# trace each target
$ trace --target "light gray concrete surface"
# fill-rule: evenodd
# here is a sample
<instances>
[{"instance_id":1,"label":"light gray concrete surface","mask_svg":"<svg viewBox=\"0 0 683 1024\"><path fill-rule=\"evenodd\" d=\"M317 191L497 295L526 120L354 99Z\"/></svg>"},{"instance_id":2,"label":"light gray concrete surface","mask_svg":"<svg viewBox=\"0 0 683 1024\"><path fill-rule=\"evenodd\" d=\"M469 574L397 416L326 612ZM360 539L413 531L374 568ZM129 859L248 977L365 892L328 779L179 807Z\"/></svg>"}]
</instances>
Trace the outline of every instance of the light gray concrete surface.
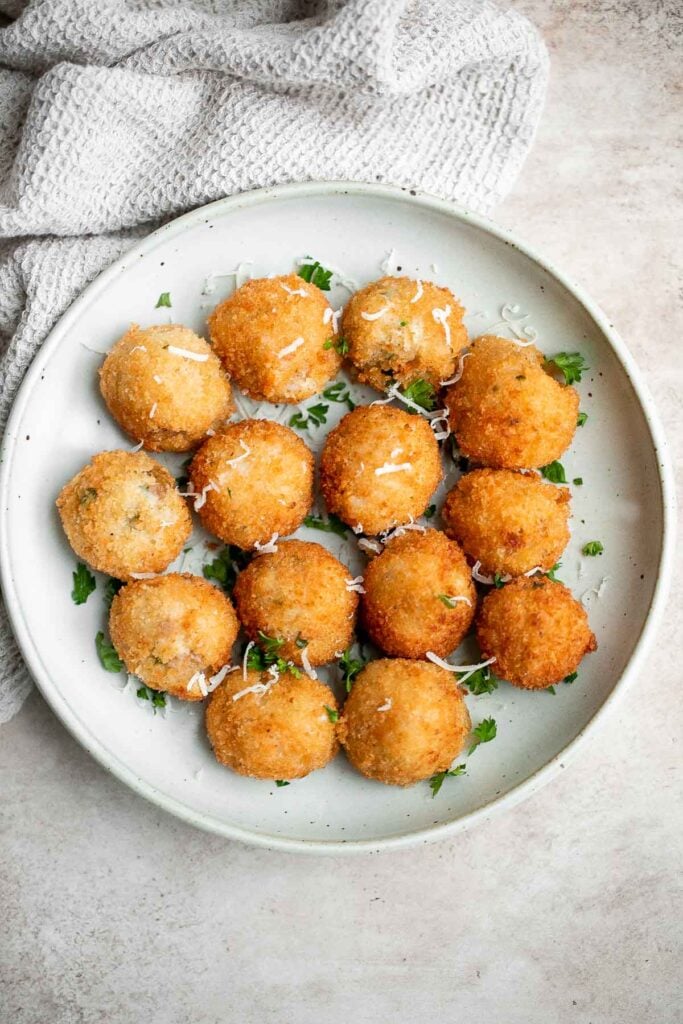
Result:
<instances>
[{"instance_id":1,"label":"light gray concrete surface","mask_svg":"<svg viewBox=\"0 0 683 1024\"><path fill-rule=\"evenodd\" d=\"M62 728L35 692L19 716L0 730L2 825L0 844L0 1023L5 1024L214 1024L437 1022L467 1019L485 1024L673 1024L681 1019L677 992L681 931L674 894L680 871L680 807L674 789L681 727L682 591L679 571L667 621L644 674L564 775L526 803L447 843L389 855L317 860L250 849L194 831L145 803L100 769ZM513 194L496 216L581 282L612 316L647 376L674 446L680 480L683 419L683 323L676 303L682 224L674 189L682 171L679 142L681 52L675 48L679 3L515 0L543 31L552 56L552 82L537 143Z\"/></svg>"}]
</instances>

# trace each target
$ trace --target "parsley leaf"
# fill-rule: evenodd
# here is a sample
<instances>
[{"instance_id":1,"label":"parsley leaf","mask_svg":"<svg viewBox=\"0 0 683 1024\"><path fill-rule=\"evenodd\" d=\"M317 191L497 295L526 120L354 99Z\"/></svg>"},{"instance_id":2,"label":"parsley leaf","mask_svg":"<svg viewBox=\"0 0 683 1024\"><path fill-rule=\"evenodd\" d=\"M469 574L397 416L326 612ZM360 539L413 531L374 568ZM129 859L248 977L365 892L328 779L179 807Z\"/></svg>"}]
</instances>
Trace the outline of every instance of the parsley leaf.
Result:
<instances>
[{"instance_id":1,"label":"parsley leaf","mask_svg":"<svg viewBox=\"0 0 683 1024\"><path fill-rule=\"evenodd\" d=\"M111 642L107 641L103 632L99 631L96 636L95 641L98 656L101 664L107 671L114 672L119 672L123 670L123 662L119 657L116 650Z\"/></svg>"},{"instance_id":2,"label":"parsley leaf","mask_svg":"<svg viewBox=\"0 0 683 1024\"><path fill-rule=\"evenodd\" d=\"M77 606L85 603L90 595L96 588L96 579L83 563L78 563L76 570L72 572L73 580L73 588L71 594L72 600Z\"/></svg>"},{"instance_id":3,"label":"parsley leaf","mask_svg":"<svg viewBox=\"0 0 683 1024\"><path fill-rule=\"evenodd\" d=\"M330 291L330 280L332 275L332 271L326 269L317 261L311 263L305 263L301 265L298 272L298 276L304 280L318 287L323 291Z\"/></svg>"},{"instance_id":4,"label":"parsley leaf","mask_svg":"<svg viewBox=\"0 0 683 1024\"><path fill-rule=\"evenodd\" d=\"M499 680L490 670L489 667L483 667L478 669L464 680L463 685L468 687L470 691L473 695L481 695L492 692L497 689Z\"/></svg>"},{"instance_id":5,"label":"parsley leaf","mask_svg":"<svg viewBox=\"0 0 683 1024\"><path fill-rule=\"evenodd\" d=\"M333 384L328 386L322 393L324 397L330 401L338 403L345 403L351 412L356 408L356 404L353 400L349 391L345 389L345 385L343 381L338 381Z\"/></svg>"},{"instance_id":6,"label":"parsley leaf","mask_svg":"<svg viewBox=\"0 0 683 1024\"><path fill-rule=\"evenodd\" d=\"M577 427L582 427L586 422L588 418L588 414L584 412L579 412L577 419Z\"/></svg>"},{"instance_id":7,"label":"parsley leaf","mask_svg":"<svg viewBox=\"0 0 683 1024\"><path fill-rule=\"evenodd\" d=\"M295 640L295 644L298 649L303 649L307 647L309 642L308 640L302 637L299 632Z\"/></svg>"},{"instance_id":8,"label":"parsley leaf","mask_svg":"<svg viewBox=\"0 0 683 1024\"><path fill-rule=\"evenodd\" d=\"M556 460L545 466L541 467L541 473L543 477L551 482L565 484L567 483L564 467L560 462Z\"/></svg>"},{"instance_id":9,"label":"parsley leaf","mask_svg":"<svg viewBox=\"0 0 683 1024\"><path fill-rule=\"evenodd\" d=\"M429 784L432 791L432 799L436 796L440 790L446 777L454 777L466 774L466 764L460 764L456 768L440 772L431 777L429 781Z\"/></svg>"},{"instance_id":10,"label":"parsley leaf","mask_svg":"<svg viewBox=\"0 0 683 1024\"><path fill-rule=\"evenodd\" d=\"M567 676L563 680L565 684L572 684L578 677L578 672L574 671Z\"/></svg>"},{"instance_id":11,"label":"parsley leaf","mask_svg":"<svg viewBox=\"0 0 683 1024\"><path fill-rule=\"evenodd\" d=\"M122 581L110 576L104 586L104 590L103 597L106 608L110 608L114 597L124 585Z\"/></svg>"},{"instance_id":12,"label":"parsley leaf","mask_svg":"<svg viewBox=\"0 0 683 1024\"><path fill-rule=\"evenodd\" d=\"M426 380L422 378L418 378L406 387L399 389L401 394L406 398L427 411L434 411L436 404L436 395L434 386Z\"/></svg>"},{"instance_id":13,"label":"parsley leaf","mask_svg":"<svg viewBox=\"0 0 683 1024\"><path fill-rule=\"evenodd\" d=\"M576 486L582 486L583 484L583 478L579 477L573 479L572 483Z\"/></svg>"},{"instance_id":14,"label":"parsley leaf","mask_svg":"<svg viewBox=\"0 0 683 1024\"><path fill-rule=\"evenodd\" d=\"M332 338L328 339L323 345L323 349L326 350L334 349L342 357L348 354L349 350L349 346L348 341L343 337L341 337L336 340Z\"/></svg>"},{"instance_id":15,"label":"parsley leaf","mask_svg":"<svg viewBox=\"0 0 683 1024\"><path fill-rule=\"evenodd\" d=\"M326 423L326 416L330 406L322 402L307 408L302 412L298 412L291 417L288 426L302 429L307 427L312 423L319 426Z\"/></svg>"},{"instance_id":16,"label":"parsley leaf","mask_svg":"<svg viewBox=\"0 0 683 1024\"><path fill-rule=\"evenodd\" d=\"M547 364L552 365L562 372L565 380L565 384L570 385L581 381L582 374L590 368L585 362L584 357L579 353L574 353L560 352L555 356L547 360Z\"/></svg>"},{"instance_id":17,"label":"parsley leaf","mask_svg":"<svg viewBox=\"0 0 683 1024\"><path fill-rule=\"evenodd\" d=\"M279 673L284 673L288 671L298 679L301 675L300 670L290 662L281 657L280 650L285 642L285 638L271 637L258 630L259 640L257 644L250 649L247 658L247 667L258 672L263 672L274 665Z\"/></svg>"},{"instance_id":18,"label":"parsley leaf","mask_svg":"<svg viewBox=\"0 0 683 1024\"><path fill-rule=\"evenodd\" d=\"M326 532L334 533L342 537L346 536L348 528L335 514L331 513L326 520L320 516L310 515L305 516L304 523L307 527L317 529Z\"/></svg>"},{"instance_id":19,"label":"parsley leaf","mask_svg":"<svg viewBox=\"0 0 683 1024\"><path fill-rule=\"evenodd\" d=\"M554 686L550 686L546 688L546 692L550 693L552 695L556 695L556 691Z\"/></svg>"},{"instance_id":20,"label":"parsley leaf","mask_svg":"<svg viewBox=\"0 0 683 1024\"><path fill-rule=\"evenodd\" d=\"M332 708L327 705L324 705L328 718L331 723L336 723L339 718L339 714L337 710Z\"/></svg>"},{"instance_id":21,"label":"parsley leaf","mask_svg":"<svg viewBox=\"0 0 683 1024\"><path fill-rule=\"evenodd\" d=\"M338 663L342 676L342 680L345 684L346 692L350 692L356 677L365 666L367 662L361 658L353 658L351 655L351 647L349 647L343 653Z\"/></svg>"},{"instance_id":22,"label":"parsley leaf","mask_svg":"<svg viewBox=\"0 0 683 1024\"><path fill-rule=\"evenodd\" d=\"M136 691L136 695L139 699L150 700L155 714L157 708L162 708L166 707L166 694L160 691L154 690L142 684Z\"/></svg>"},{"instance_id":23,"label":"parsley leaf","mask_svg":"<svg viewBox=\"0 0 683 1024\"><path fill-rule=\"evenodd\" d=\"M456 607L457 602L449 596L445 594L439 594L438 598L447 608L452 609Z\"/></svg>"},{"instance_id":24,"label":"parsley leaf","mask_svg":"<svg viewBox=\"0 0 683 1024\"><path fill-rule=\"evenodd\" d=\"M203 566L203 574L206 579L218 582L226 593L231 593L236 581L239 572L244 569L250 560L250 554L233 545L228 545L221 550L213 561Z\"/></svg>"},{"instance_id":25,"label":"parsley leaf","mask_svg":"<svg viewBox=\"0 0 683 1024\"><path fill-rule=\"evenodd\" d=\"M172 304L169 292L162 292L159 297L155 307L156 308L166 307L171 308Z\"/></svg>"},{"instance_id":26,"label":"parsley leaf","mask_svg":"<svg viewBox=\"0 0 683 1024\"><path fill-rule=\"evenodd\" d=\"M543 574L549 579L555 582L562 582L557 579L556 573L561 566L562 562L556 562L550 570Z\"/></svg>"},{"instance_id":27,"label":"parsley leaf","mask_svg":"<svg viewBox=\"0 0 683 1024\"><path fill-rule=\"evenodd\" d=\"M423 514L424 518L429 519L433 518L435 514L436 510L436 504L430 504L425 510Z\"/></svg>"},{"instance_id":28,"label":"parsley leaf","mask_svg":"<svg viewBox=\"0 0 683 1024\"><path fill-rule=\"evenodd\" d=\"M600 541L592 541L585 544L582 549L582 554L586 556L594 556L601 555L604 551L604 547Z\"/></svg>"},{"instance_id":29,"label":"parsley leaf","mask_svg":"<svg viewBox=\"0 0 683 1024\"><path fill-rule=\"evenodd\" d=\"M497 734L497 728L495 720L492 718L484 719L473 731L474 740L468 752L470 756L481 743L489 742L495 738Z\"/></svg>"},{"instance_id":30,"label":"parsley leaf","mask_svg":"<svg viewBox=\"0 0 683 1024\"><path fill-rule=\"evenodd\" d=\"M495 572L493 576L493 584L496 589L501 589L505 585L505 581L501 573Z\"/></svg>"},{"instance_id":31,"label":"parsley leaf","mask_svg":"<svg viewBox=\"0 0 683 1024\"><path fill-rule=\"evenodd\" d=\"M276 780L276 787L280 788L285 787L290 785L290 782L286 780L278 779L280 780Z\"/></svg>"}]
</instances>

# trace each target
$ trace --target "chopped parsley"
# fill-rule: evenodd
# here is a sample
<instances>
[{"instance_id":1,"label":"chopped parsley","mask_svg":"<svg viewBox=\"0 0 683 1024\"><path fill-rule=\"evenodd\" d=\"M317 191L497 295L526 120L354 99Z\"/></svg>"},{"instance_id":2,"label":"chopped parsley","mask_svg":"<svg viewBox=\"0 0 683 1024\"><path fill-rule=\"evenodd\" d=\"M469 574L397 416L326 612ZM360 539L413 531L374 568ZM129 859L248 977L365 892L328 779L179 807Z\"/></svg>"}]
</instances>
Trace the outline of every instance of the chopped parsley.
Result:
<instances>
[{"instance_id":1,"label":"chopped parsley","mask_svg":"<svg viewBox=\"0 0 683 1024\"><path fill-rule=\"evenodd\" d=\"M350 692L356 677L365 666L367 662L361 658L353 658L351 655L351 647L349 647L343 653L338 663L342 676L342 680L345 684L346 692Z\"/></svg>"},{"instance_id":2,"label":"chopped parsley","mask_svg":"<svg viewBox=\"0 0 683 1024\"><path fill-rule=\"evenodd\" d=\"M119 657L116 650L111 642L106 639L103 632L99 631L96 635L95 641L98 657L103 668L111 672L119 672L123 670L123 662Z\"/></svg>"},{"instance_id":3,"label":"chopped parsley","mask_svg":"<svg viewBox=\"0 0 683 1024\"><path fill-rule=\"evenodd\" d=\"M498 589L502 588L505 584L505 580L502 574L495 572L493 576L493 583L495 588Z\"/></svg>"},{"instance_id":4,"label":"chopped parsley","mask_svg":"<svg viewBox=\"0 0 683 1024\"><path fill-rule=\"evenodd\" d=\"M325 705L325 710L327 714L328 718L331 723L336 723L339 718L339 714L337 710Z\"/></svg>"},{"instance_id":5,"label":"chopped parsley","mask_svg":"<svg viewBox=\"0 0 683 1024\"><path fill-rule=\"evenodd\" d=\"M558 562L551 566L553 567L544 574L547 578L554 582L562 582L557 579L556 573L561 566L562 562Z\"/></svg>"},{"instance_id":6,"label":"chopped parsley","mask_svg":"<svg viewBox=\"0 0 683 1024\"><path fill-rule=\"evenodd\" d=\"M546 688L546 692L550 693L552 695L556 695L556 691L554 686L550 685L552 686L550 686Z\"/></svg>"},{"instance_id":7,"label":"chopped parsley","mask_svg":"<svg viewBox=\"0 0 683 1024\"><path fill-rule=\"evenodd\" d=\"M424 518L429 519L433 518L435 514L436 510L436 504L430 504L425 510L423 514Z\"/></svg>"},{"instance_id":8,"label":"chopped parsley","mask_svg":"<svg viewBox=\"0 0 683 1024\"><path fill-rule=\"evenodd\" d=\"M278 779L280 780L276 780L276 787L280 788L285 787L290 785L290 782L286 780Z\"/></svg>"},{"instance_id":9,"label":"chopped parsley","mask_svg":"<svg viewBox=\"0 0 683 1024\"><path fill-rule=\"evenodd\" d=\"M302 637L300 632L295 639L295 644L298 649L303 649L307 647L309 642L308 640Z\"/></svg>"},{"instance_id":10,"label":"chopped parsley","mask_svg":"<svg viewBox=\"0 0 683 1024\"><path fill-rule=\"evenodd\" d=\"M83 563L78 563L76 570L72 572L73 580L73 588L71 594L72 600L77 606L85 603L90 595L96 588L96 579Z\"/></svg>"},{"instance_id":11,"label":"chopped parsley","mask_svg":"<svg viewBox=\"0 0 683 1024\"><path fill-rule=\"evenodd\" d=\"M326 423L326 417L329 410L329 405L322 403L318 403L308 407L303 412L299 412L290 417L289 426L301 429L307 428L311 423L318 426L322 425Z\"/></svg>"},{"instance_id":12,"label":"chopped parsley","mask_svg":"<svg viewBox=\"0 0 683 1024\"><path fill-rule=\"evenodd\" d=\"M280 650L285 642L285 638L269 637L259 629L259 641L249 651L247 658L247 667L258 672L263 672L274 665L279 673L289 672L297 678L301 676L300 670L295 666L281 657Z\"/></svg>"},{"instance_id":13,"label":"chopped parsley","mask_svg":"<svg viewBox=\"0 0 683 1024\"><path fill-rule=\"evenodd\" d=\"M492 692L497 689L499 681L497 677L491 672L489 667L487 666L478 669L464 680L463 685L468 687L471 693L477 696ZM456 679L459 674L456 673Z\"/></svg>"},{"instance_id":14,"label":"chopped parsley","mask_svg":"<svg viewBox=\"0 0 683 1024\"><path fill-rule=\"evenodd\" d=\"M470 756L480 744L489 742L495 738L497 734L497 728L495 719L488 718L479 723L473 731L474 739L472 744L469 749L468 753Z\"/></svg>"},{"instance_id":15,"label":"chopped parsley","mask_svg":"<svg viewBox=\"0 0 683 1024\"><path fill-rule=\"evenodd\" d=\"M159 297L156 304L155 308L167 307L171 308L172 304L169 292L162 292Z\"/></svg>"},{"instance_id":16,"label":"chopped parsley","mask_svg":"<svg viewBox=\"0 0 683 1024\"><path fill-rule=\"evenodd\" d=\"M88 486L79 496L79 506L86 507L97 498L97 489Z\"/></svg>"},{"instance_id":17,"label":"chopped parsley","mask_svg":"<svg viewBox=\"0 0 683 1024\"><path fill-rule=\"evenodd\" d=\"M553 483L567 484L567 481L564 468L562 464L556 460L545 466L541 467L541 473L543 477Z\"/></svg>"},{"instance_id":18,"label":"chopped parsley","mask_svg":"<svg viewBox=\"0 0 683 1024\"><path fill-rule=\"evenodd\" d=\"M442 787L444 780L448 777L454 777L466 774L466 766L462 764L456 767L456 768L440 772L431 777L429 781L429 784L432 791L432 799L436 796Z\"/></svg>"},{"instance_id":19,"label":"chopped parsley","mask_svg":"<svg viewBox=\"0 0 683 1024\"><path fill-rule=\"evenodd\" d=\"M434 386L426 380L422 378L418 378L405 388L399 389L401 394L407 399L427 411L434 411L436 404L436 395Z\"/></svg>"},{"instance_id":20,"label":"chopped parsley","mask_svg":"<svg viewBox=\"0 0 683 1024\"><path fill-rule=\"evenodd\" d=\"M409 321L405 320L401 320L400 322L399 320L399 326L404 327L408 325Z\"/></svg>"},{"instance_id":21,"label":"chopped parsley","mask_svg":"<svg viewBox=\"0 0 683 1024\"><path fill-rule=\"evenodd\" d=\"M445 594L439 594L438 598L447 608L451 609L455 608L458 602L451 597Z\"/></svg>"},{"instance_id":22,"label":"chopped parsley","mask_svg":"<svg viewBox=\"0 0 683 1024\"><path fill-rule=\"evenodd\" d=\"M323 397L333 402L346 404L351 412L356 408L356 404L353 400L349 391L343 381L338 381L333 384L328 386L322 393Z\"/></svg>"},{"instance_id":23,"label":"chopped parsley","mask_svg":"<svg viewBox=\"0 0 683 1024\"><path fill-rule=\"evenodd\" d=\"M305 263L301 265L298 271L298 276L324 291L329 291L332 272L323 267L317 260L312 263Z\"/></svg>"},{"instance_id":24,"label":"chopped parsley","mask_svg":"<svg viewBox=\"0 0 683 1024\"><path fill-rule=\"evenodd\" d=\"M341 537L345 537L349 528L334 514L330 513L327 519L313 515L309 515L305 516L304 521L305 526L327 532L334 533Z\"/></svg>"},{"instance_id":25,"label":"chopped parsley","mask_svg":"<svg viewBox=\"0 0 683 1024\"><path fill-rule=\"evenodd\" d=\"M600 541L592 541L585 544L582 549L582 554L586 556L594 556L601 555L604 551L604 547Z\"/></svg>"},{"instance_id":26,"label":"chopped parsley","mask_svg":"<svg viewBox=\"0 0 683 1024\"><path fill-rule=\"evenodd\" d=\"M572 480L573 485L578 486L582 486L583 484L583 478L579 477L577 477Z\"/></svg>"},{"instance_id":27,"label":"chopped parsley","mask_svg":"<svg viewBox=\"0 0 683 1024\"><path fill-rule=\"evenodd\" d=\"M186 489L190 483L189 476L189 468L193 457L189 456L181 465L181 475L175 478L177 487L180 489Z\"/></svg>"},{"instance_id":28,"label":"chopped parsley","mask_svg":"<svg viewBox=\"0 0 683 1024\"><path fill-rule=\"evenodd\" d=\"M561 352L545 362L561 371L564 376L565 384L570 385L581 381L582 376L589 368L581 354L576 352L573 353Z\"/></svg>"},{"instance_id":29,"label":"chopped parsley","mask_svg":"<svg viewBox=\"0 0 683 1024\"><path fill-rule=\"evenodd\" d=\"M577 419L577 427L582 427L586 422L588 418L588 414L584 412L579 412Z\"/></svg>"},{"instance_id":30,"label":"chopped parsley","mask_svg":"<svg viewBox=\"0 0 683 1024\"><path fill-rule=\"evenodd\" d=\"M239 572L244 569L250 560L250 554L233 545L228 545L221 550L213 561L203 566L203 575L208 580L214 580L219 583L224 591L231 593L236 581Z\"/></svg>"},{"instance_id":31,"label":"chopped parsley","mask_svg":"<svg viewBox=\"0 0 683 1024\"><path fill-rule=\"evenodd\" d=\"M104 590L103 597L106 608L109 609L115 596L124 585L122 581L111 577L110 576L104 586Z\"/></svg>"},{"instance_id":32,"label":"chopped parsley","mask_svg":"<svg viewBox=\"0 0 683 1024\"><path fill-rule=\"evenodd\" d=\"M349 350L349 345L347 339L343 337L341 337L336 340L332 338L328 339L323 345L323 349L327 350L333 349L342 357L348 354Z\"/></svg>"},{"instance_id":33,"label":"chopped parsley","mask_svg":"<svg viewBox=\"0 0 683 1024\"><path fill-rule=\"evenodd\" d=\"M572 684L578 677L578 672L574 671L564 678L563 682L566 684Z\"/></svg>"},{"instance_id":34,"label":"chopped parsley","mask_svg":"<svg viewBox=\"0 0 683 1024\"><path fill-rule=\"evenodd\" d=\"M163 692L154 690L146 686L142 685L137 689L136 694L139 699L146 700L150 700L155 714L157 708L162 708L166 707L166 694Z\"/></svg>"}]
</instances>

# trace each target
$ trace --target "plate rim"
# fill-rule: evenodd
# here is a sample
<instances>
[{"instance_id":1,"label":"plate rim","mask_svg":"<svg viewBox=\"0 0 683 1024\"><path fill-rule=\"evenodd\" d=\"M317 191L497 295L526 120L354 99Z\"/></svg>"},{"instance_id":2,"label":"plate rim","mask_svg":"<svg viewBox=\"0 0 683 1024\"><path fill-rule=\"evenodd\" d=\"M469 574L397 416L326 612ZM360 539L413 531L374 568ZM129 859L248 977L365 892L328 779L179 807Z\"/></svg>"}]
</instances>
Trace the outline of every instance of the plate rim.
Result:
<instances>
[{"instance_id":1,"label":"plate rim","mask_svg":"<svg viewBox=\"0 0 683 1024\"><path fill-rule=\"evenodd\" d=\"M650 391L624 341L601 309L580 286L508 229L457 203L414 188L384 184L333 180L301 182L273 185L222 198L179 215L138 241L87 285L53 325L35 355L14 398L0 450L0 582L11 627L24 660L40 692L65 727L99 764L138 794L182 820L205 831L262 848L321 855L358 854L406 848L451 837L489 818L493 813L515 806L556 777L603 721L636 676L659 627L671 584L676 526L676 499L672 460L663 426ZM11 574L7 515L11 469L18 439L17 428L41 370L87 304L109 285L111 280L164 239L178 235L211 215L297 196L352 194L396 200L446 215L475 226L511 246L542 268L576 299L598 327L627 376L643 414L656 461L662 512L661 550L656 581L646 616L629 662L607 697L579 733L543 766L506 793L452 821L376 839L339 840L297 839L260 832L222 822L212 815L199 812L144 781L88 729L54 685L25 622Z\"/></svg>"}]
</instances>

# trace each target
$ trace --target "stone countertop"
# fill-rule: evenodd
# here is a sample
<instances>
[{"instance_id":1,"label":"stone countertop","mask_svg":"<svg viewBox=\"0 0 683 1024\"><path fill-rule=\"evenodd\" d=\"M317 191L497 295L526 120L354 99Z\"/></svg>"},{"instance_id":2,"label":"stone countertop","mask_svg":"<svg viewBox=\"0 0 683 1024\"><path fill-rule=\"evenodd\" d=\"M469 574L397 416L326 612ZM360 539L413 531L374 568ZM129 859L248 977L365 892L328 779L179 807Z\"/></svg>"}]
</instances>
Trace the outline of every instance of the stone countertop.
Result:
<instances>
[{"instance_id":1,"label":"stone countertop","mask_svg":"<svg viewBox=\"0 0 683 1024\"><path fill-rule=\"evenodd\" d=\"M210 1024L235 1020L245 1024L412 1021L428 1024L468 1018L484 1024L672 1024L681 1017L676 993L682 931L673 896L680 869L680 807L674 790L681 716L683 589L678 572L666 622L644 673L562 776L521 805L448 842L379 856L315 859L248 848L194 830L138 798L99 767L64 730L36 692L0 734L0 768L3 824L0 842L0 1021L14 1024ZM680 54L674 47L677 0L582 0L516 0L512 5L535 20L551 49L552 75L546 109L533 153L497 218L582 283L610 315L645 373L669 434L680 481L683 428L682 323L678 299L682 225L674 194L681 177L679 80Z\"/></svg>"}]
</instances>

